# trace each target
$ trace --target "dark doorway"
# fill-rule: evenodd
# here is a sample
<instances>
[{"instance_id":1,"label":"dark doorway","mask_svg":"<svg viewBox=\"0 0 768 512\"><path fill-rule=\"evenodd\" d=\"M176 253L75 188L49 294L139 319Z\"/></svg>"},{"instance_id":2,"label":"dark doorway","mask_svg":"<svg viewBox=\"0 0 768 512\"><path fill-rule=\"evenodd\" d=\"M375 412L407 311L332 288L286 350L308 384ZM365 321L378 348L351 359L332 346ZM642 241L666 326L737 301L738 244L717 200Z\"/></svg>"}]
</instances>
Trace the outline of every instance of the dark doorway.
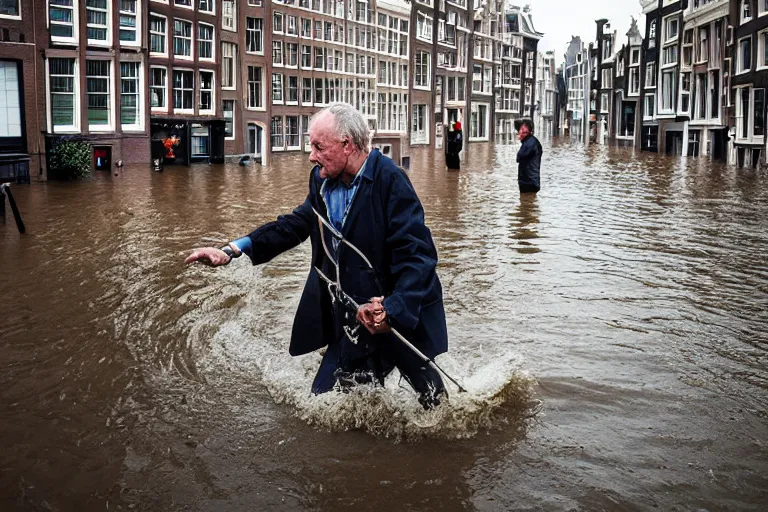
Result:
<instances>
[{"instance_id":1,"label":"dark doorway","mask_svg":"<svg viewBox=\"0 0 768 512\"><path fill-rule=\"evenodd\" d=\"M667 131L665 139L665 155L674 155L681 156L683 147L683 135L681 131Z\"/></svg>"}]
</instances>

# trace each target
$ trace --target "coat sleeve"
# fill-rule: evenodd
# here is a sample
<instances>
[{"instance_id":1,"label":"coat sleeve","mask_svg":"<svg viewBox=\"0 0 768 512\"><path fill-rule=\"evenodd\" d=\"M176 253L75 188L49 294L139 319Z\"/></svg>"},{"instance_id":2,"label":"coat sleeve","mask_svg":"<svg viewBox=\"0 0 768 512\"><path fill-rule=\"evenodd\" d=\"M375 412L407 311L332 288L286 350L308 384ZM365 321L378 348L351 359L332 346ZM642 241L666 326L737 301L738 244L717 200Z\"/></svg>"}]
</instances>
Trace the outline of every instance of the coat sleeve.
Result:
<instances>
[{"instance_id":1,"label":"coat sleeve","mask_svg":"<svg viewBox=\"0 0 768 512\"><path fill-rule=\"evenodd\" d=\"M531 136L526 139L521 145L521 147L517 154L517 162L520 162L524 160L527 160L535 156L536 149L536 145L532 139L534 138Z\"/></svg>"},{"instance_id":2,"label":"coat sleeve","mask_svg":"<svg viewBox=\"0 0 768 512\"><path fill-rule=\"evenodd\" d=\"M307 239L315 225L316 219L308 195L305 201L290 214L279 216L277 220L266 224L258 228L246 237L250 242L249 247L244 251L250 258L254 265L267 262L280 254L297 246Z\"/></svg>"},{"instance_id":3,"label":"coat sleeve","mask_svg":"<svg viewBox=\"0 0 768 512\"><path fill-rule=\"evenodd\" d=\"M402 171L397 171L393 180L387 205L388 225L386 231L386 246L390 254L390 273L394 284L392 293L385 298L384 306L394 325L412 330L418 326L423 299L430 290L434 279L437 262L437 255L430 231L425 225L423 207L407 177Z\"/></svg>"}]
</instances>

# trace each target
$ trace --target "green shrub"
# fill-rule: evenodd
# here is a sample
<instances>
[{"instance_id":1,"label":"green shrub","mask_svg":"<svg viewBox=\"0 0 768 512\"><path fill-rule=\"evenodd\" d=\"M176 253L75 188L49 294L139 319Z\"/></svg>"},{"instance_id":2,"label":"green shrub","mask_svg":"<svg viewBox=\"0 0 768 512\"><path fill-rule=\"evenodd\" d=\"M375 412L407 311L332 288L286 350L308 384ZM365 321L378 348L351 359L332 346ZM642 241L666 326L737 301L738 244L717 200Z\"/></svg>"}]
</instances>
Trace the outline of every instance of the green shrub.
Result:
<instances>
[{"instance_id":1,"label":"green shrub","mask_svg":"<svg viewBox=\"0 0 768 512\"><path fill-rule=\"evenodd\" d=\"M81 140L65 139L61 139L54 142L51 149L48 160L48 174L50 178L69 180L74 180L87 178L91 176L92 152L90 144Z\"/></svg>"}]
</instances>

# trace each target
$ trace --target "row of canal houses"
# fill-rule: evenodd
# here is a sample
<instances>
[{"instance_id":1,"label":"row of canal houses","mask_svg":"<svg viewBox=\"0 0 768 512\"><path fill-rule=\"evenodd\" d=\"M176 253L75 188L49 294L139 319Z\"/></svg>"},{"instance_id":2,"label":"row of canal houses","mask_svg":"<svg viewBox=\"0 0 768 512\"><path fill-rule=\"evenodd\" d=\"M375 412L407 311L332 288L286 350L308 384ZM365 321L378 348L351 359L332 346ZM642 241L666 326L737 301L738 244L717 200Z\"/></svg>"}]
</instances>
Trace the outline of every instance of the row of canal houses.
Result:
<instances>
[{"instance_id":1,"label":"row of canal houses","mask_svg":"<svg viewBox=\"0 0 768 512\"><path fill-rule=\"evenodd\" d=\"M627 34L620 41L607 20L596 20L596 41L586 47L577 37L573 37L567 49L562 70L567 100L564 110L563 131L588 140L636 146L643 150L726 161L733 165L753 167L766 164L766 88L768 84L768 0L640 0L645 19L645 35L641 34L634 18Z\"/></svg>"},{"instance_id":2,"label":"row of canal houses","mask_svg":"<svg viewBox=\"0 0 768 512\"><path fill-rule=\"evenodd\" d=\"M246 154L263 163L278 153L309 150L307 128L311 115L334 100L354 104L368 120L374 145L403 165L414 146L441 147L447 123L460 120L469 143L512 138L515 120L536 111L537 43L543 35L535 30L530 10L495 0L0 0L0 179L47 177L46 156L53 144L68 137L83 140L91 144L95 169L109 169L121 160L124 164L160 162L186 164L198 161L219 162Z\"/></svg>"}]
</instances>

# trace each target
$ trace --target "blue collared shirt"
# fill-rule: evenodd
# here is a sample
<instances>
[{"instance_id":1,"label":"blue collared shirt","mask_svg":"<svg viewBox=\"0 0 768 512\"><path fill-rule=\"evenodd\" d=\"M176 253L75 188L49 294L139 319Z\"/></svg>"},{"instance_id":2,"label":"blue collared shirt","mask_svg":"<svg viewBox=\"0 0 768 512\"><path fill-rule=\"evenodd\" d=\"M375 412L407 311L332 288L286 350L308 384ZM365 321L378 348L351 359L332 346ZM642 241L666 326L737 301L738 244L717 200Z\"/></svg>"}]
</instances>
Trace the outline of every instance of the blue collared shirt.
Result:
<instances>
[{"instance_id":1,"label":"blue collared shirt","mask_svg":"<svg viewBox=\"0 0 768 512\"><path fill-rule=\"evenodd\" d=\"M360 183L361 178L367 162L367 157L361 167L349 185L344 184L340 178L332 179L326 179L321 186L321 194L325 202L330 223L341 233L345 221Z\"/></svg>"}]
</instances>

